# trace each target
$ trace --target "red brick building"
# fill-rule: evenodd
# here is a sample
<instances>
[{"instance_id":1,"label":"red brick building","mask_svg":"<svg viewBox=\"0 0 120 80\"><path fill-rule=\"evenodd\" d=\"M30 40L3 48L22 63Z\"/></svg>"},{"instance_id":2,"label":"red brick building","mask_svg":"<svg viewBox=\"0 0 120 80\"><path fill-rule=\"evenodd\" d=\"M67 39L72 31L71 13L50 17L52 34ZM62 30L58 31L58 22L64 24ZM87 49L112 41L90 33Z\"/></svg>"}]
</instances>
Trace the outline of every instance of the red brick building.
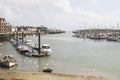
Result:
<instances>
[{"instance_id":1,"label":"red brick building","mask_svg":"<svg viewBox=\"0 0 120 80\"><path fill-rule=\"evenodd\" d=\"M11 30L11 25L8 23L7 22L5 18L0 18L0 33L4 33L12 31Z\"/></svg>"}]
</instances>

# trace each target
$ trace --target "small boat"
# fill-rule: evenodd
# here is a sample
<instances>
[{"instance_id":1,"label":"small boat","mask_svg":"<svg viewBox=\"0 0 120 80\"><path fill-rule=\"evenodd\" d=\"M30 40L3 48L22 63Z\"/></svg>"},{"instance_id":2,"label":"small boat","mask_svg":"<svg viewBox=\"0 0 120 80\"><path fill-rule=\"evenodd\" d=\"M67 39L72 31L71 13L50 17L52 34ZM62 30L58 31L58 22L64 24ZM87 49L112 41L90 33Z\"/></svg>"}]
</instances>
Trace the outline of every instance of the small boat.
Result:
<instances>
[{"instance_id":1,"label":"small boat","mask_svg":"<svg viewBox=\"0 0 120 80\"><path fill-rule=\"evenodd\" d=\"M43 73L44 72L50 73L54 70L46 67L43 69Z\"/></svg>"},{"instance_id":2,"label":"small boat","mask_svg":"<svg viewBox=\"0 0 120 80\"><path fill-rule=\"evenodd\" d=\"M48 56L52 54L52 50L50 49L50 45L48 44L43 44L41 48L41 54L45 56ZM27 40L26 39L25 44L35 50L38 50L39 52L39 46L31 40Z\"/></svg>"},{"instance_id":3,"label":"small boat","mask_svg":"<svg viewBox=\"0 0 120 80\"><path fill-rule=\"evenodd\" d=\"M7 55L2 59L1 64L1 66L8 67L12 67L16 65L17 65L17 60L16 60L11 56Z\"/></svg>"},{"instance_id":4,"label":"small boat","mask_svg":"<svg viewBox=\"0 0 120 80\"><path fill-rule=\"evenodd\" d=\"M38 45L31 40L26 40L25 43L26 45L36 50L38 50Z\"/></svg>"},{"instance_id":5,"label":"small boat","mask_svg":"<svg viewBox=\"0 0 120 80\"><path fill-rule=\"evenodd\" d=\"M27 50L29 50L29 46L28 48L27 46L22 44L23 45L18 45L18 47L16 47L16 51L17 50L21 52Z\"/></svg>"},{"instance_id":6,"label":"small boat","mask_svg":"<svg viewBox=\"0 0 120 80\"><path fill-rule=\"evenodd\" d=\"M32 42L33 44L32 40L27 40L26 39L25 44L30 45Z\"/></svg>"},{"instance_id":7,"label":"small boat","mask_svg":"<svg viewBox=\"0 0 120 80\"><path fill-rule=\"evenodd\" d=\"M50 45L48 44L43 44L41 49L41 53L46 56L48 56L52 54L51 52L53 51L50 49Z\"/></svg>"},{"instance_id":8,"label":"small boat","mask_svg":"<svg viewBox=\"0 0 120 80\"><path fill-rule=\"evenodd\" d=\"M52 50L50 49L50 45L48 44L43 44L41 48L40 47L41 53L39 55L38 51L36 54L34 51L33 56L36 57L43 57L51 55L52 53L51 54Z\"/></svg>"},{"instance_id":9,"label":"small boat","mask_svg":"<svg viewBox=\"0 0 120 80\"><path fill-rule=\"evenodd\" d=\"M33 49L25 45L20 45L16 48L21 54L25 54L27 56L31 57L33 55L34 51Z\"/></svg>"}]
</instances>

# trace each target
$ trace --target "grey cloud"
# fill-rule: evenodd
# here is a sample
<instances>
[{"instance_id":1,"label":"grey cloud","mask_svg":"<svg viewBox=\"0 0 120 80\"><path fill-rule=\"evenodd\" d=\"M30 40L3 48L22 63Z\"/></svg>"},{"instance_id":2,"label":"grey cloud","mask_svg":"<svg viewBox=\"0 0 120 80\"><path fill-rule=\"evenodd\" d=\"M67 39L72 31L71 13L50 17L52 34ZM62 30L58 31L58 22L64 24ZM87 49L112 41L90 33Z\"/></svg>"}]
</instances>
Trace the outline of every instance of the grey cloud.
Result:
<instances>
[{"instance_id":1,"label":"grey cloud","mask_svg":"<svg viewBox=\"0 0 120 80\"><path fill-rule=\"evenodd\" d=\"M54 27L52 26L57 26L61 28L70 29L70 28L73 29L75 28L71 26L78 26L83 23L97 23L111 19L112 22L112 18L105 15L109 15L107 14L102 14L104 15L98 14L94 13L96 12L91 12L86 10L83 8L79 6L80 7L73 7L71 4L71 0L1 0L0 3L0 16L3 17L7 18L8 21L14 25L36 25L34 26L44 25ZM109 16L113 16L112 17L115 15L118 16L118 12L116 13L112 12L113 14ZM71 27L68 27L69 25ZM65 27L66 25L67 27Z\"/></svg>"}]
</instances>

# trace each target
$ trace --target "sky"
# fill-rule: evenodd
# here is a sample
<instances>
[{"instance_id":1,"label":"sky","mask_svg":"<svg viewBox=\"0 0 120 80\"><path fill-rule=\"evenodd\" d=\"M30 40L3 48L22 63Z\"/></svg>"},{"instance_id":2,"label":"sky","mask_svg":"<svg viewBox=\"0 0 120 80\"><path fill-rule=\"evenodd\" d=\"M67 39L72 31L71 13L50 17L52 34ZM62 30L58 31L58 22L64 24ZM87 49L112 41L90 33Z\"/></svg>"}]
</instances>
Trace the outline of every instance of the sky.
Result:
<instances>
[{"instance_id":1,"label":"sky","mask_svg":"<svg viewBox=\"0 0 120 80\"><path fill-rule=\"evenodd\" d=\"M66 30L74 30L83 28L112 28L110 27L119 28L118 25L118 24L120 21L120 0L0 0L0 17L6 18L7 22L8 22L14 26L18 26L22 25L29 26L39 26L43 25L49 28L63 29Z\"/></svg>"}]
</instances>

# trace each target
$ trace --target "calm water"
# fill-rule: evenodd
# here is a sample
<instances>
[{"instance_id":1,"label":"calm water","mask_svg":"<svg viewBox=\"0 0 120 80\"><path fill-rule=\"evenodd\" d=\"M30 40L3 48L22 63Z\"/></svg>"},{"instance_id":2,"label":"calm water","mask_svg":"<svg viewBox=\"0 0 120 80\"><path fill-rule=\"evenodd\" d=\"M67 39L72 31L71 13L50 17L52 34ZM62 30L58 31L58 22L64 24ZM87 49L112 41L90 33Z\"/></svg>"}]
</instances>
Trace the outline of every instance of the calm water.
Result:
<instances>
[{"instance_id":1,"label":"calm water","mask_svg":"<svg viewBox=\"0 0 120 80\"><path fill-rule=\"evenodd\" d=\"M2 54L0 57L1 57L7 54L11 54L12 55L18 60L19 64L17 68L20 71L36 71L34 72L42 71L43 67L45 67L46 65L44 64L48 64L47 66L48 66L54 69L54 72L62 73L77 74L97 74L102 75L103 73L106 74L110 75L119 76L120 74L120 43L114 42L101 41L97 41L86 39L80 39L72 37L72 33L71 32L67 32L67 33L51 35L44 36L40 37L42 38L42 44L46 43L51 45L52 53L53 51L52 55L47 57L41 58L27 57L18 53L14 48L9 42L4 42L2 47L1 45L0 48L0 53ZM34 36L30 36L32 37L28 37L25 39L30 39L37 43L38 38ZM94 69L94 72L91 71Z\"/></svg>"}]
</instances>

